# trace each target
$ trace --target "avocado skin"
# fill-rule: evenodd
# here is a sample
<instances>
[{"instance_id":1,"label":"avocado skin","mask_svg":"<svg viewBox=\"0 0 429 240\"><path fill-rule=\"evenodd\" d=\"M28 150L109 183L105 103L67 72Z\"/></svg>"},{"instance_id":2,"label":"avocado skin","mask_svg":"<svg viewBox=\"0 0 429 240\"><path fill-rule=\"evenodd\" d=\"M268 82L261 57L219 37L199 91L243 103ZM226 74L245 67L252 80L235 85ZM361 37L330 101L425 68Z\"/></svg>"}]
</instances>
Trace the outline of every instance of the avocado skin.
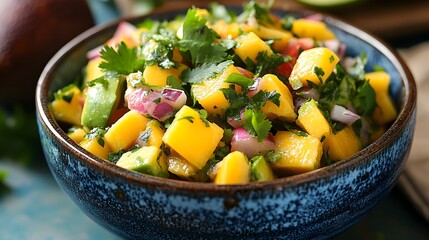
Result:
<instances>
[{"instance_id":1,"label":"avocado skin","mask_svg":"<svg viewBox=\"0 0 429 240\"><path fill-rule=\"evenodd\" d=\"M107 73L104 77L104 83L96 83L92 86L88 87L88 91L86 96L81 119L81 124L86 127L91 128L105 128L113 110L117 107L121 98L124 88L125 79L123 76L112 74Z\"/></svg>"}]
</instances>

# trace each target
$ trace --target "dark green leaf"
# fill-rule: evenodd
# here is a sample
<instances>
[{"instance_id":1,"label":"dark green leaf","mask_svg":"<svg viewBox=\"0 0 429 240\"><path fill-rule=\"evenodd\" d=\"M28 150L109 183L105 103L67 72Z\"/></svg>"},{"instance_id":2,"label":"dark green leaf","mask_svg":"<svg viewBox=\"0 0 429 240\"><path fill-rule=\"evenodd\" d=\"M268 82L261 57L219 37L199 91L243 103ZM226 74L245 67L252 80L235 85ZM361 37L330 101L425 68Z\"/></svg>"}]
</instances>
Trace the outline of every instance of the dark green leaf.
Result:
<instances>
[{"instance_id":1,"label":"dark green leaf","mask_svg":"<svg viewBox=\"0 0 429 240\"><path fill-rule=\"evenodd\" d=\"M99 67L107 71L111 71L116 72L120 74L129 74L136 71L143 66L143 60L137 59L136 52L136 48L128 48L124 42L122 42L118 45L118 49L117 51L112 47L106 45L101 51L101 58L106 60L100 63Z\"/></svg>"},{"instance_id":2,"label":"dark green leaf","mask_svg":"<svg viewBox=\"0 0 429 240\"><path fill-rule=\"evenodd\" d=\"M183 72L182 75L183 82L192 83L190 84L200 83L207 79L213 78L214 77L218 74L224 71L225 68L233 63L231 60L227 60L217 64L204 64L195 68L191 70L188 69Z\"/></svg>"}]
</instances>

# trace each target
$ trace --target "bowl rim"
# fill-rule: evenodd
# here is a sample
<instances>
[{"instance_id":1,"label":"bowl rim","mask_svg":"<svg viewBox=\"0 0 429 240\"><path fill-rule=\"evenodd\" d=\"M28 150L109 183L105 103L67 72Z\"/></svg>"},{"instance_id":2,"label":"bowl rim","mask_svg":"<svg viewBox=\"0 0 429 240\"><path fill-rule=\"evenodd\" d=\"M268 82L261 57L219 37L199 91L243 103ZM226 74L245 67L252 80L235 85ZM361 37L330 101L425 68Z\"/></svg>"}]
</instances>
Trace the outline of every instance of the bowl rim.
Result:
<instances>
[{"instance_id":1,"label":"bowl rim","mask_svg":"<svg viewBox=\"0 0 429 240\"><path fill-rule=\"evenodd\" d=\"M397 139L404 130L416 109L417 90L415 81L409 69L400 55L381 39L345 21L325 13L303 10L288 9L273 7L273 11L280 12L284 14L295 13L303 16L316 13L322 16L323 21L338 28L347 33L359 38L373 46L390 60L400 75L403 87L403 102L397 118L381 137L348 159L308 172L264 182L254 182L238 185L220 185L203 182L193 182L182 180L160 178L131 171L120 167L106 160L99 158L85 150L67 136L54 119L49 110L48 105L49 100L48 91L52 79L50 75L62 62L70 52L95 36L116 27L122 21L136 22L162 14L168 14L186 11L186 9L171 9L156 11L143 16L121 17L106 23L95 26L81 33L61 48L51 59L47 64L40 76L36 88L35 100L37 114L41 124L45 125L47 131L57 139L59 143L76 155L79 159L104 174L108 174L113 177L124 178L131 184L135 184L140 186L147 185L163 189L172 189L187 191L208 191L228 193L264 189L292 188L304 184L331 177L338 173L357 166L371 160L371 156L383 150Z\"/></svg>"}]
</instances>

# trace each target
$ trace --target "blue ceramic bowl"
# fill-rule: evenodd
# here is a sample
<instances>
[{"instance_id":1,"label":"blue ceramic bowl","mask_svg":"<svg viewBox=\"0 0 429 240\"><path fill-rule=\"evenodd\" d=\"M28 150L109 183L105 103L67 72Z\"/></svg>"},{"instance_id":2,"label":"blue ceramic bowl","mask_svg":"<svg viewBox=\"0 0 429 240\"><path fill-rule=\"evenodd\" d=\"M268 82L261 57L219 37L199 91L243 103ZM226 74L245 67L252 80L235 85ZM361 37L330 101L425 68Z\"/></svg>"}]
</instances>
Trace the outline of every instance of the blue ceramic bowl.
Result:
<instances>
[{"instance_id":1,"label":"blue ceramic bowl","mask_svg":"<svg viewBox=\"0 0 429 240\"><path fill-rule=\"evenodd\" d=\"M83 149L69 138L53 117L47 105L53 99L53 92L74 80L86 62L85 54L89 50L103 43L113 34L118 22L96 27L81 34L60 50L47 65L39 80L36 93L37 117L41 140L49 167L58 184L83 211L96 222L120 236L130 239L254 239L324 239L337 235L358 221L392 189L405 164L412 142L416 113L416 85L409 71L399 56L387 46L367 33L339 20L325 15L324 19L342 41L347 43L348 54L355 55L365 52L369 61L368 65L379 65L392 75L390 91L400 109L398 118L382 137L350 158L318 170L269 182L226 186L158 178L129 171L96 157ZM149 16L158 19L171 18L179 12L168 12ZM144 18L126 19L136 24ZM282 16L286 12L276 11ZM306 14L294 12L299 15Z\"/></svg>"}]
</instances>

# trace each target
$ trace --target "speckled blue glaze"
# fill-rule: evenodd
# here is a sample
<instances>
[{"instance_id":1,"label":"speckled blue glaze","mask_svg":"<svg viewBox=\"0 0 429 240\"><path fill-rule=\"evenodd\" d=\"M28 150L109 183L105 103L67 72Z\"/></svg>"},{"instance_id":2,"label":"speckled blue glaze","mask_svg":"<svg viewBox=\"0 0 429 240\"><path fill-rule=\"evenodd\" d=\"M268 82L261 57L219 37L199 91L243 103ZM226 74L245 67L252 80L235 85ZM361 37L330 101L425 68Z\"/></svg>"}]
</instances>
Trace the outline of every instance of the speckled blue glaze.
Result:
<instances>
[{"instance_id":1,"label":"speckled blue glaze","mask_svg":"<svg viewBox=\"0 0 429 240\"><path fill-rule=\"evenodd\" d=\"M65 134L49 113L47 105L54 91L74 79L86 62L85 52L105 41L113 32L115 27L114 23L92 29L82 34L63 48L50 62L41 76L36 93L36 101L39 130L47 161L53 175L60 186L89 217L111 231L127 239L322 239L328 239L344 230L359 220L390 191L402 170L410 148L414 131L416 94L415 84L409 71L397 54L366 33L335 19L326 17L326 21L341 40L348 44L348 53L354 55L364 52L368 55L369 65L380 65L392 75L392 82L390 90L401 110L398 118L382 137L350 159L332 165L312 172L264 183L255 183L239 186L220 186L209 184L160 179L125 170L86 152L70 139ZM157 17L170 17L177 13L168 13ZM142 19L134 19L129 21L137 22Z\"/></svg>"}]
</instances>

